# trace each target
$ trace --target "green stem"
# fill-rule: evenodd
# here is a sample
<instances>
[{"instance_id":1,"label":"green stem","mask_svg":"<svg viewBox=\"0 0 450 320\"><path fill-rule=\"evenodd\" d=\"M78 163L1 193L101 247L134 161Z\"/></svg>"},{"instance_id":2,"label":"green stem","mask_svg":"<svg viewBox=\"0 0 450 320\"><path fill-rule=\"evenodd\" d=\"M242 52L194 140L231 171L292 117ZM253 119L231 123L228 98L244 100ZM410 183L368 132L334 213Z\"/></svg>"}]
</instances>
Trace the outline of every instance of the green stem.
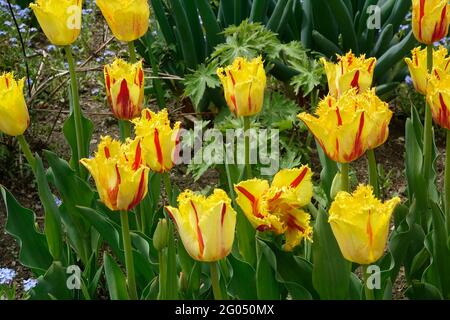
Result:
<instances>
[{"instance_id":1,"label":"green stem","mask_svg":"<svg viewBox=\"0 0 450 320\"><path fill-rule=\"evenodd\" d=\"M148 51L147 49L148 59L149 59L152 70L153 77L153 86L158 105L161 110L165 107L165 102L163 89L159 76L159 67L156 59L151 49L151 40L149 40L147 46L148 44Z\"/></svg>"},{"instance_id":2,"label":"green stem","mask_svg":"<svg viewBox=\"0 0 450 320\"><path fill-rule=\"evenodd\" d=\"M245 167L246 171L247 179L252 179L253 175L252 174L252 170L250 162L250 125L251 125L250 121L250 117L243 117L244 125L245 145Z\"/></svg>"},{"instance_id":3,"label":"green stem","mask_svg":"<svg viewBox=\"0 0 450 320\"><path fill-rule=\"evenodd\" d=\"M446 154L445 176L445 190L444 195L445 199L446 221L448 234L450 235L450 130L447 130Z\"/></svg>"},{"instance_id":4,"label":"green stem","mask_svg":"<svg viewBox=\"0 0 450 320\"><path fill-rule=\"evenodd\" d=\"M133 41L129 41L131 42L128 42L128 46L130 57L130 62L133 64L137 62L135 46Z\"/></svg>"},{"instance_id":5,"label":"green stem","mask_svg":"<svg viewBox=\"0 0 450 320\"><path fill-rule=\"evenodd\" d=\"M130 138L131 136L131 124L129 121L125 120L119 120L119 124L120 134L122 142L125 142L127 138Z\"/></svg>"},{"instance_id":6,"label":"green stem","mask_svg":"<svg viewBox=\"0 0 450 320\"><path fill-rule=\"evenodd\" d=\"M167 258L165 253L168 249L164 249L160 251L159 250L158 256L159 254L159 272L160 270L159 279L159 291L158 300L167 300L167 295L166 291L167 285L166 286L167 276L167 263L166 265Z\"/></svg>"},{"instance_id":7,"label":"green stem","mask_svg":"<svg viewBox=\"0 0 450 320\"><path fill-rule=\"evenodd\" d=\"M376 198L380 199L380 190L379 186L378 175L377 164L374 150L369 150L367 153L368 160L369 164L369 182L370 184L373 188Z\"/></svg>"},{"instance_id":8,"label":"green stem","mask_svg":"<svg viewBox=\"0 0 450 320\"><path fill-rule=\"evenodd\" d=\"M169 173L164 173L163 175L163 179L166 192L167 198L168 196L168 201L171 206L174 206L173 199L172 187L170 179Z\"/></svg>"},{"instance_id":9,"label":"green stem","mask_svg":"<svg viewBox=\"0 0 450 320\"><path fill-rule=\"evenodd\" d=\"M347 163L341 163L341 167L342 185L342 191L350 192L349 175L349 164Z\"/></svg>"},{"instance_id":10,"label":"green stem","mask_svg":"<svg viewBox=\"0 0 450 320\"><path fill-rule=\"evenodd\" d=\"M211 264L210 262L211 282L214 296L215 300L226 300L226 298L223 294L220 285L220 273L219 269L218 262L212 262Z\"/></svg>"},{"instance_id":11,"label":"green stem","mask_svg":"<svg viewBox=\"0 0 450 320\"><path fill-rule=\"evenodd\" d=\"M362 268L364 282L363 286L364 286L365 295L365 299L368 300L375 300L374 291L368 287L368 286L367 282L369 277L368 274L367 270L368 266L367 265L363 265Z\"/></svg>"},{"instance_id":12,"label":"green stem","mask_svg":"<svg viewBox=\"0 0 450 320\"><path fill-rule=\"evenodd\" d=\"M134 266L133 256L131 243L130 228L129 230L128 211L121 211L120 216L121 216L122 232L123 242L125 254L126 267L127 273L127 279L129 295L132 300L137 300L138 298L136 286Z\"/></svg>"},{"instance_id":13,"label":"green stem","mask_svg":"<svg viewBox=\"0 0 450 320\"><path fill-rule=\"evenodd\" d=\"M424 151L423 174L425 183L424 188L426 199L429 199L428 193L430 182L429 180L431 176L433 139L433 129L431 109L428 104L426 99L425 116L424 139ZM427 62L428 72L431 73L433 66L433 46L429 45L427 48Z\"/></svg>"},{"instance_id":14,"label":"green stem","mask_svg":"<svg viewBox=\"0 0 450 320\"><path fill-rule=\"evenodd\" d=\"M16 137L19 143L23 153L29 164L34 172L36 168L36 161L24 136L22 135Z\"/></svg>"},{"instance_id":15,"label":"green stem","mask_svg":"<svg viewBox=\"0 0 450 320\"><path fill-rule=\"evenodd\" d=\"M69 67L71 83L71 97L73 109L74 118L75 122L75 130L77 145L77 158L75 162L76 170L82 178L84 175L84 170L79 163L80 159L85 158L87 155L84 154L84 134L82 124L82 111L80 106L79 97L78 82L76 74L75 65L72 53L72 50L70 46L65 46L66 57Z\"/></svg>"}]
</instances>

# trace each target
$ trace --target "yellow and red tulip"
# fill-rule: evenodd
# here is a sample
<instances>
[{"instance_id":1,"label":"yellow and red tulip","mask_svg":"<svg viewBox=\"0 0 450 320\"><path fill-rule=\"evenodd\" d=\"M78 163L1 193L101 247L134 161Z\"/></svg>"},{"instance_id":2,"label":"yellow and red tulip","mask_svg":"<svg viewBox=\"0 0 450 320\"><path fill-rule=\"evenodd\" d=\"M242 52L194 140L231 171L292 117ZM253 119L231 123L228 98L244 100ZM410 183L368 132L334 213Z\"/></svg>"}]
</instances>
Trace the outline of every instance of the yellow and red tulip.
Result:
<instances>
[{"instance_id":1,"label":"yellow and red tulip","mask_svg":"<svg viewBox=\"0 0 450 320\"><path fill-rule=\"evenodd\" d=\"M130 140L125 144L121 144L110 137L102 137L102 140L98 147L98 150L94 158L79 160L89 171L94 178L101 201L110 209L114 211L129 211L139 204L146 195L148 190L148 182L149 168L144 164L143 159L142 141L139 137L134 140Z\"/></svg>"},{"instance_id":2,"label":"yellow and red tulip","mask_svg":"<svg viewBox=\"0 0 450 320\"><path fill-rule=\"evenodd\" d=\"M134 64L130 64L120 59L116 59L113 63L104 67L104 74L108 101L111 107L113 113L117 119L124 120L131 120L139 116L142 110L144 98L144 74L141 61Z\"/></svg>"},{"instance_id":3,"label":"yellow and red tulip","mask_svg":"<svg viewBox=\"0 0 450 320\"><path fill-rule=\"evenodd\" d=\"M23 93L24 83L24 79L17 81L14 78L13 73L6 73L0 76L0 131L11 136L19 136L23 134L29 126L30 120L28 110Z\"/></svg>"},{"instance_id":4,"label":"yellow and red tulip","mask_svg":"<svg viewBox=\"0 0 450 320\"><path fill-rule=\"evenodd\" d=\"M313 186L311 181L312 173L308 166L304 166L296 169L285 169L276 174L271 185L265 180L255 179L244 181L235 186L237 197L236 201L241 208L253 227L260 231L272 231L277 235L285 234L286 241L284 247L285 250L290 251L300 244L303 239L311 240L312 228L310 225L310 215L302 209L310 203L313 192Z\"/></svg>"},{"instance_id":5,"label":"yellow and red tulip","mask_svg":"<svg viewBox=\"0 0 450 320\"><path fill-rule=\"evenodd\" d=\"M263 62L261 56L250 61L240 57L233 62L233 64L225 68L218 68L217 73L223 86L226 101L232 113L238 116L251 116L259 113L262 108L264 100L264 93L266 86L266 76Z\"/></svg>"},{"instance_id":6,"label":"yellow and red tulip","mask_svg":"<svg viewBox=\"0 0 450 320\"><path fill-rule=\"evenodd\" d=\"M366 59L364 54L357 58L351 51L343 56L338 56L338 63L327 62L323 57L320 61L323 63L327 76L330 94L334 97L338 97L347 91L353 88L358 90L360 92L370 89L372 85L374 72L376 63L376 58L370 58Z\"/></svg>"},{"instance_id":7,"label":"yellow and red tulip","mask_svg":"<svg viewBox=\"0 0 450 320\"><path fill-rule=\"evenodd\" d=\"M210 262L218 261L226 257L231 251L234 242L236 221L236 213L231 205L231 200L224 191L220 189L216 189L213 194L208 197L196 194L188 189L178 196L178 208L167 206L165 209L173 220L179 233L185 248L192 258L199 261Z\"/></svg>"},{"instance_id":8,"label":"yellow and red tulip","mask_svg":"<svg viewBox=\"0 0 450 320\"><path fill-rule=\"evenodd\" d=\"M427 97L434 121L440 126L450 131L450 74L446 72L440 71L439 69L435 69L432 75L429 85L428 90Z\"/></svg>"},{"instance_id":9,"label":"yellow and red tulip","mask_svg":"<svg viewBox=\"0 0 450 320\"><path fill-rule=\"evenodd\" d=\"M144 160L147 166L149 166L152 171L162 173L170 171L175 164L179 149L180 122L176 122L172 129L166 108L157 114L147 109L144 109L140 118L135 119L134 122L136 135L142 139L142 148L145 150L144 155Z\"/></svg>"},{"instance_id":10,"label":"yellow and red tulip","mask_svg":"<svg viewBox=\"0 0 450 320\"><path fill-rule=\"evenodd\" d=\"M353 88L338 99L328 96L320 102L315 116L305 113L298 115L299 119L303 121L315 137L329 158L340 163L348 163L356 160L363 155L367 150L376 148L385 142L389 133L389 123L392 117L392 113L389 109L387 104L381 101L375 94L374 90L370 90L360 94Z\"/></svg>"},{"instance_id":11,"label":"yellow and red tulip","mask_svg":"<svg viewBox=\"0 0 450 320\"><path fill-rule=\"evenodd\" d=\"M97 0L96 2L107 22L113 34L119 41L128 42L136 40L143 36L147 32L149 25L150 9L147 0Z\"/></svg>"},{"instance_id":12,"label":"yellow and red tulip","mask_svg":"<svg viewBox=\"0 0 450 320\"><path fill-rule=\"evenodd\" d=\"M427 66L427 49L422 49L419 47L417 47L412 50L412 58L406 58L405 61L407 63L413 82L416 91L426 96L427 91L427 87L429 74ZM436 72L442 72L447 73L450 69L450 57L448 56L448 52L446 48L442 46L438 48L433 50L433 64Z\"/></svg>"},{"instance_id":13,"label":"yellow and red tulip","mask_svg":"<svg viewBox=\"0 0 450 320\"><path fill-rule=\"evenodd\" d=\"M446 36L448 32L450 20L450 6L447 0L412 0L412 26L414 35L419 42L429 45L433 44L435 42L440 40Z\"/></svg>"},{"instance_id":14,"label":"yellow and red tulip","mask_svg":"<svg viewBox=\"0 0 450 320\"><path fill-rule=\"evenodd\" d=\"M400 199L396 197L384 203L374 197L372 187L362 185L352 194L345 192L339 192L329 211L329 222L338 244L343 255L347 260L363 265L368 265L373 263L380 259L384 252L387 241L391 216L396 206L400 203Z\"/></svg>"},{"instance_id":15,"label":"yellow and red tulip","mask_svg":"<svg viewBox=\"0 0 450 320\"><path fill-rule=\"evenodd\" d=\"M80 33L81 27L82 5L82 0L37 0L29 5L33 11L44 33L52 44L60 46L66 46L71 44L76 41Z\"/></svg>"}]
</instances>

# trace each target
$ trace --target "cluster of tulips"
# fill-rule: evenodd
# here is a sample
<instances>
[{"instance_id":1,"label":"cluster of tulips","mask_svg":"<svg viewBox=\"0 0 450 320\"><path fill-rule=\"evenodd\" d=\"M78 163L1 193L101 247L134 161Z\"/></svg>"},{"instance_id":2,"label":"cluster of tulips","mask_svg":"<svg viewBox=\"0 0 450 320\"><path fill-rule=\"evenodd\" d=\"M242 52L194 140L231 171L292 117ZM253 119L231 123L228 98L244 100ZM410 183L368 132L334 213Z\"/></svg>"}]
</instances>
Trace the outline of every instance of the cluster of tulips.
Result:
<instances>
[{"instance_id":1,"label":"cluster of tulips","mask_svg":"<svg viewBox=\"0 0 450 320\"><path fill-rule=\"evenodd\" d=\"M37 0L31 7L50 42L65 49L71 73L71 118L75 127L72 168L82 182L88 181L86 169L95 182L100 201L111 211L120 212L123 249L127 274L127 298L136 299L142 296L142 287L148 285L136 283L135 260L136 232L148 233L159 256L158 298L176 298L166 287L177 287L174 255L176 244L174 226L179 236L178 249L180 256L185 250L194 261L210 263L211 286L215 299L226 299L229 295L224 281L227 265L222 263L235 249L246 258L240 239L255 237L280 243L283 251L294 255L302 245L307 253L316 237L314 224L328 207L325 224L329 225L342 255L347 261L366 267L380 260L385 252L392 214L401 201L398 197L383 202L380 196L377 167L374 150L386 142L393 113L387 104L379 99L371 85L377 60L347 53L335 63L322 60L328 77L329 94L319 102L315 114L302 113L297 116L316 138L318 150L326 155L339 168L328 194L329 204L318 209L313 203L313 174L308 165L282 170L269 180L254 177L249 160L249 140L246 136L246 180L230 184L229 190L216 189L208 196L186 190L176 195L171 185L168 173L174 166L181 147L180 136L180 123L171 124L167 110L156 113L144 107L144 87L145 77L142 62L136 60L133 42L145 34L149 26L149 6L146 0L96 1L116 39L129 43L130 63L120 59L104 67L106 97L114 115L120 122L121 142L108 136L102 138L94 157L88 157L89 138L79 101L76 73L70 47L81 31L77 24L81 19L82 0ZM428 97L424 142L424 175L427 189L431 173L432 132L431 115L441 127L450 130L450 60L444 47L434 51L431 45L447 34L450 11L446 1L413 1L413 26L417 39L428 45L428 50L414 49L412 58L407 60L416 89ZM232 65L216 70L223 87L226 101L232 114L241 119L246 132L250 127L250 119L262 111L267 79L262 58L248 59L240 56ZM0 77L0 130L8 135L17 137L25 155L42 186L40 159L32 154L23 134L31 123L23 93L24 80L16 80L11 72ZM154 230L148 227L149 207L145 201L153 187L151 175L161 174L168 195L164 213L169 219L161 219ZM366 154L369 162L369 185L360 185L353 191L349 178L350 164ZM50 251L55 261L60 261L64 255L54 235L55 222L62 224L45 205L46 217L45 233ZM249 265L256 265L257 276L264 275L264 255L257 251L257 263L247 259ZM447 166L445 208L450 217L450 187ZM373 289L364 284L366 300L374 297ZM135 230L130 229L129 214L136 216ZM264 288L258 287L258 297L264 297ZM254 228L249 231L244 226L248 223Z\"/></svg>"}]
</instances>

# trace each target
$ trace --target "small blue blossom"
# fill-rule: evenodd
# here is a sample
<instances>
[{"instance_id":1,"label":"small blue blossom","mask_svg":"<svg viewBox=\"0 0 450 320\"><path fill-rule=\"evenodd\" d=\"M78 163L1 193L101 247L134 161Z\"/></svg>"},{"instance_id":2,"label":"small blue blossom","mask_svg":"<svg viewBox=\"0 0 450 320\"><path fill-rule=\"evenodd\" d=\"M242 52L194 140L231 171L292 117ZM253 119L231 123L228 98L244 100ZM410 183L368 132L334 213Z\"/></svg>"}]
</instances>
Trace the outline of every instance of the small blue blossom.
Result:
<instances>
[{"instance_id":1,"label":"small blue blossom","mask_svg":"<svg viewBox=\"0 0 450 320\"><path fill-rule=\"evenodd\" d=\"M4 24L6 26L10 27L14 24L10 21L5 21Z\"/></svg>"},{"instance_id":2,"label":"small blue blossom","mask_svg":"<svg viewBox=\"0 0 450 320\"><path fill-rule=\"evenodd\" d=\"M50 52L55 51L56 50L56 46L54 45L48 45L47 47L47 51Z\"/></svg>"},{"instance_id":3,"label":"small blue blossom","mask_svg":"<svg viewBox=\"0 0 450 320\"><path fill-rule=\"evenodd\" d=\"M4 268L0 268L0 285L7 285L11 284L14 279L16 275L16 271L12 269Z\"/></svg>"},{"instance_id":4,"label":"small blue blossom","mask_svg":"<svg viewBox=\"0 0 450 320\"><path fill-rule=\"evenodd\" d=\"M62 200L55 196L54 195L55 201L55 203L59 208L62 204Z\"/></svg>"},{"instance_id":5,"label":"small blue blossom","mask_svg":"<svg viewBox=\"0 0 450 320\"><path fill-rule=\"evenodd\" d=\"M100 90L97 88L95 88L91 90L91 94L94 95L95 95L99 94Z\"/></svg>"},{"instance_id":6,"label":"small blue blossom","mask_svg":"<svg viewBox=\"0 0 450 320\"><path fill-rule=\"evenodd\" d=\"M408 85L413 85L413 81L411 77L410 76L406 76L405 81Z\"/></svg>"},{"instance_id":7,"label":"small blue blossom","mask_svg":"<svg viewBox=\"0 0 450 320\"><path fill-rule=\"evenodd\" d=\"M8 33L2 30L0 30L0 36L8 35L6 34Z\"/></svg>"},{"instance_id":8,"label":"small blue blossom","mask_svg":"<svg viewBox=\"0 0 450 320\"><path fill-rule=\"evenodd\" d=\"M25 292L27 292L31 290L35 287L37 286L38 282L36 279L25 279L27 280L23 280L23 287Z\"/></svg>"},{"instance_id":9,"label":"small blue blossom","mask_svg":"<svg viewBox=\"0 0 450 320\"><path fill-rule=\"evenodd\" d=\"M29 31L32 32L30 33L37 32L37 28L33 27L32 28L31 27Z\"/></svg>"}]
</instances>

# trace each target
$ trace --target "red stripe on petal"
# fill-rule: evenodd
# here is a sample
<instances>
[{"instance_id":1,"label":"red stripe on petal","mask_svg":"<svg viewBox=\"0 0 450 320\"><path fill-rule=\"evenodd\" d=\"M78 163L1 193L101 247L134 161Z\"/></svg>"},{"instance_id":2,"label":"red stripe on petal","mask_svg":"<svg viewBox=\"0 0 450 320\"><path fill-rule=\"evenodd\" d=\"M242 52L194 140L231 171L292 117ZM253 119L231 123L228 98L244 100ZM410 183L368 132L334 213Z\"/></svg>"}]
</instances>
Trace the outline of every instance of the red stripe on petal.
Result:
<instances>
[{"instance_id":1,"label":"red stripe on petal","mask_svg":"<svg viewBox=\"0 0 450 320\"><path fill-rule=\"evenodd\" d=\"M299 186L304 179L306 175L308 172L308 168L305 167L297 178L292 182L290 186L293 188L295 188Z\"/></svg>"},{"instance_id":2,"label":"red stripe on petal","mask_svg":"<svg viewBox=\"0 0 450 320\"><path fill-rule=\"evenodd\" d=\"M190 202L195 214L196 222L196 228L199 245L200 257L202 257L204 252L204 245L203 236L201 230L199 226L199 219L197 210L192 200Z\"/></svg>"},{"instance_id":3,"label":"red stripe on petal","mask_svg":"<svg viewBox=\"0 0 450 320\"><path fill-rule=\"evenodd\" d=\"M258 218L263 219L264 217L259 213L258 206L258 201L255 197L254 195L253 195L247 190L245 188L241 186L237 186L236 188L252 203L253 214Z\"/></svg>"},{"instance_id":4,"label":"red stripe on petal","mask_svg":"<svg viewBox=\"0 0 450 320\"><path fill-rule=\"evenodd\" d=\"M136 171L138 170L142 163L142 154L141 141L139 141L137 146L136 149L135 160L132 167L133 170Z\"/></svg>"},{"instance_id":5,"label":"red stripe on petal","mask_svg":"<svg viewBox=\"0 0 450 320\"><path fill-rule=\"evenodd\" d=\"M144 196L145 192L145 174L146 174L145 170L142 170L138 190L131 204L129 205L128 210L131 210L139 204L142 200Z\"/></svg>"},{"instance_id":6,"label":"red stripe on petal","mask_svg":"<svg viewBox=\"0 0 450 320\"><path fill-rule=\"evenodd\" d=\"M422 32L423 26L422 24L425 13L425 0L420 0L419 17L419 40L422 40Z\"/></svg>"},{"instance_id":7,"label":"red stripe on petal","mask_svg":"<svg viewBox=\"0 0 450 320\"><path fill-rule=\"evenodd\" d=\"M178 226L175 218L174 217L173 213L166 207L165 208L166 212L167 212L177 228L178 228Z\"/></svg>"},{"instance_id":8,"label":"red stripe on petal","mask_svg":"<svg viewBox=\"0 0 450 320\"><path fill-rule=\"evenodd\" d=\"M157 160L158 162L161 166L161 170L164 170L164 166L163 155L159 138L159 132L157 128L155 128L154 137L154 142L157 155Z\"/></svg>"},{"instance_id":9,"label":"red stripe on petal","mask_svg":"<svg viewBox=\"0 0 450 320\"><path fill-rule=\"evenodd\" d=\"M227 205L224 203L222 207L221 216L221 225L223 226L225 218L225 217L227 210Z\"/></svg>"},{"instance_id":10,"label":"red stripe on petal","mask_svg":"<svg viewBox=\"0 0 450 320\"><path fill-rule=\"evenodd\" d=\"M110 153L110 149L107 147L104 148L105 157L108 159L111 157Z\"/></svg>"},{"instance_id":11,"label":"red stripe on petal","mask_svg":"<svg viewBox=\"0 0 450 320\"><path fill-rule=\"evenodd\" d=\"M132 113L129 109L130 101L130 93L128 88L128 84L124 78L121 83L120 89L119 93L117 97L117 105L119 109L118 112L122 118L127 119L129 118Z\"/></svg>"},{"instance_id":12,"label":"red stripe on petal","mask_svg":"<svg viewBox=\"0 0 450 320\"><path fill-rule=\"evenodd\" d=\"M351 83L351 87L354 88L356 88L359 92L360 88L359 83L360 72L361 71L357 70Z\"/></svg>"}]
</instances>

